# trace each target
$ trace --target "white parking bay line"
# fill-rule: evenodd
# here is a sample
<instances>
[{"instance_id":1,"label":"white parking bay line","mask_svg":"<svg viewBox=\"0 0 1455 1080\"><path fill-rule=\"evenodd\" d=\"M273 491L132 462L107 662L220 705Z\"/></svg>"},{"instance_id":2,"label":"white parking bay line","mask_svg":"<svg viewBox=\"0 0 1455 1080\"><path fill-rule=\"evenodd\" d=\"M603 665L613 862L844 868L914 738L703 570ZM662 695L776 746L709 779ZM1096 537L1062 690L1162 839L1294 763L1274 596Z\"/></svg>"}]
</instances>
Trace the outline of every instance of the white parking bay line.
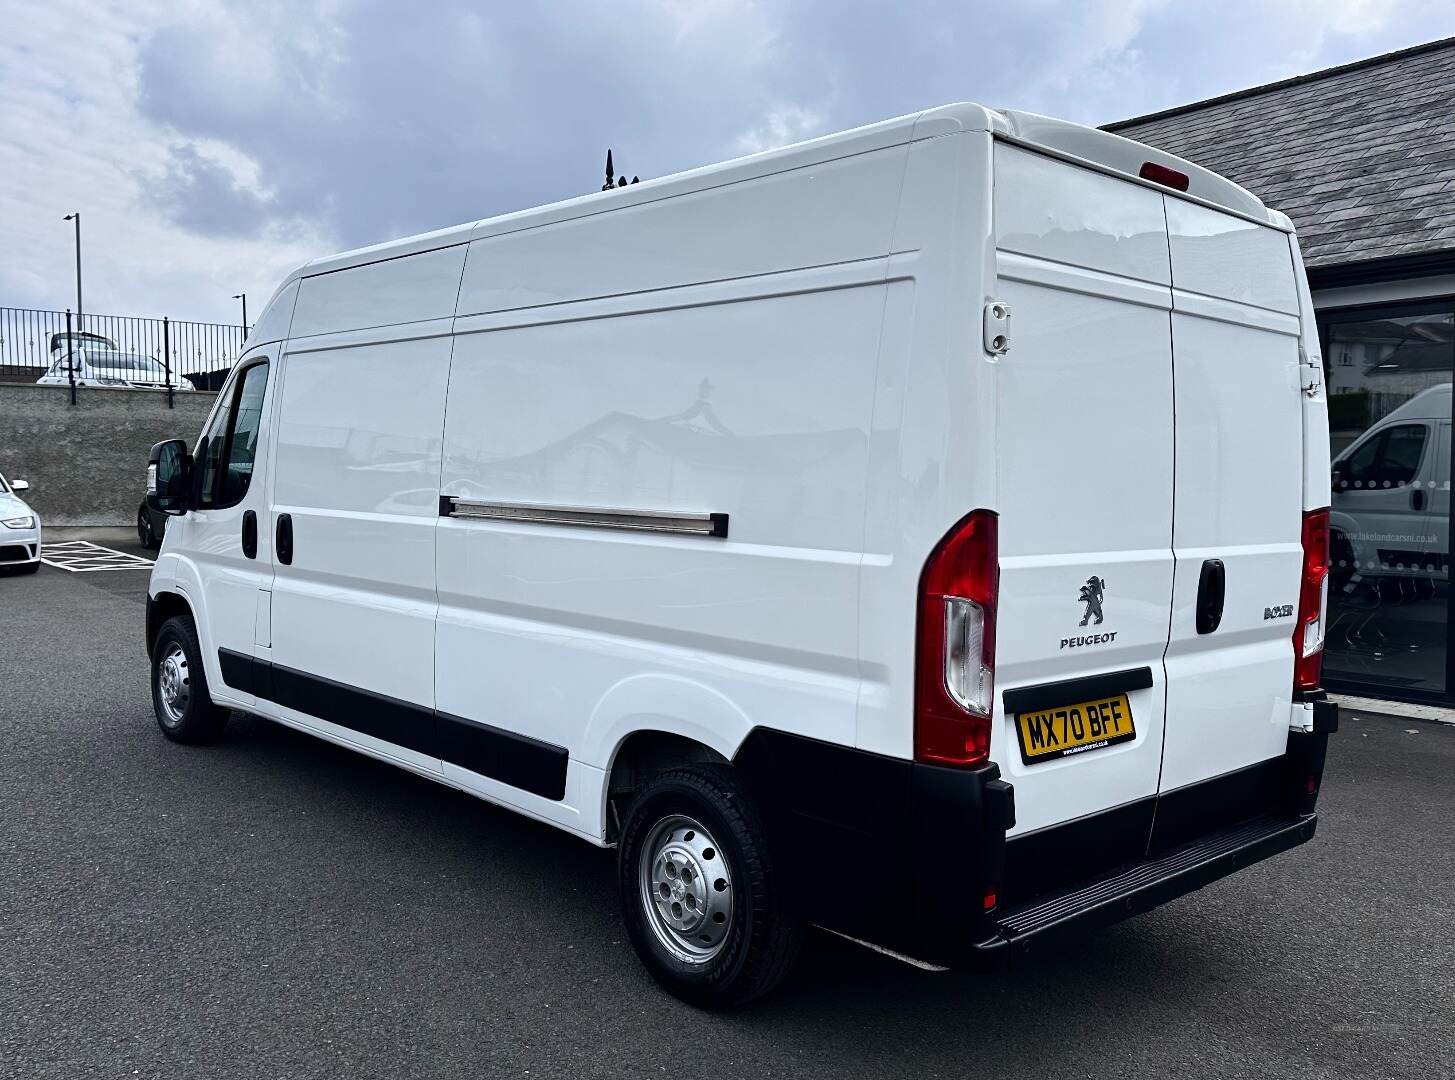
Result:
<instances>
[{"instance_id":1,"label":"white parking bay line","mask_svg":"<svg viewBox=\"0 0 1455 1080\"><path fill-rule=\"evenodd\" d=\"M76 540L43 545L41 561L47 565L70 572L91 572L117 570L144 570L153 567L153 560L102 546L89 541Z\"/></svg>"}]
</instances>

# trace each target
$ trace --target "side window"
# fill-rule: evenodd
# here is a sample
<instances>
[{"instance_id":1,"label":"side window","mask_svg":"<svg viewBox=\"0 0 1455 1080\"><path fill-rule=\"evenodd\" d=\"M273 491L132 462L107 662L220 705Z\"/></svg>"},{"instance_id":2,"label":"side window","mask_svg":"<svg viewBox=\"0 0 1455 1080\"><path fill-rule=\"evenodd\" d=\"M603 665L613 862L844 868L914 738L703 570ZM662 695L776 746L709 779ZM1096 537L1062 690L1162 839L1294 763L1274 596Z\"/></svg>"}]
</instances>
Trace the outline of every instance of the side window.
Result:
<instances>
[{"instance_id":1,"label":"side window","mask_svg":"<svg viewBox=\"0 0 1455 1080\"><path fill-rule=\"evenodd\" d=\"M1344 463L1341 487L1346 483L1358 488L1392 488L1411 482L1417 475L1427 439L1427 427L1422 424L1406 424L1392 427L1370 439Z\"/></svg>"},{"instance_id":2,"label":"side window","mask_svg":"<svg viewBox=\"0 0 1455 1080\"><path fill-rule=\"evenodd\" d=\"M201 463L202 473L200 487L202 508L224 508L235 505L246 495L251 481L268 375L269 365L264 361L247 366L228 390L225 406L216 413L206 433L208 439L207 454Z\"/></svg>"},{"instance_id":3,"label":"side window","mask_svg":"<svg viewBox=\"0 0 1455 1080\"><path fill-rule=\"evenodd\" d=\"M213 506L219 464L225 447L226 433L232 417L235 386L225 387L223 400L204 434L207 441L206 455L197 465L202 471L200 486L200 507L207 508Z\"/></svg>"},{"instance_id":4,"label":"side window","mask_svg":"<svg viewBox=\"0 0 1455 1080\"><path fill-rule=\"evenodd\" d=\"M1388 433L1377 479L1381 485L1397 486L1409 483L1417 475L1428 433L1424 424L1394 426Z\"/></svg>"},{"instance_id":5,"label":"side window","mask_svg":"<svg viewBox=\"0 0 1455 1080\"><path fill-rule=\"evenodd\" d=\"M243 499L250 485L256 451L269 367L265 361L245 370L238 394L225 468L222 474L222 490L219 505L234 505Z\"/></svg>"},{"instance_id":6,"label":"side window","mask_svg":"<svg viewBox=\"0 0 1455 1080\"><path fill-rule=\"evenodd\" d=\"M1344 461L1341 471L1344 484L1356 484L1362 488L1365 481L1373 478L1376 472L1376 465L1387 433L1378 433L1369 439Z\"/></svg>"}]
</instances>

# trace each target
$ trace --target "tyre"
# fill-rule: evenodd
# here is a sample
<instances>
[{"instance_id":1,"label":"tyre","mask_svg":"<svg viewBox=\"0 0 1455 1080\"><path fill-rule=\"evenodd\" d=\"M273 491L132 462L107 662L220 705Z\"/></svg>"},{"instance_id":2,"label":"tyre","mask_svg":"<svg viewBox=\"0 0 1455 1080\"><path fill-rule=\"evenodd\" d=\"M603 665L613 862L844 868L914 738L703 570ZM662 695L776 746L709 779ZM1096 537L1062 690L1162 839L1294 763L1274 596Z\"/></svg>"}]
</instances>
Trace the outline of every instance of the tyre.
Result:
<instances>
[{"instance_id":1,"label":"tyre","mask_svg":"<svg viewBox=\"0 0 1455 1080\"><path fill-rule=\"evenodd\" d=\"M174 616L163 624L154 642L151 661L151 678L154 709L160 729L168 738L181 743L205 743L218 738L225 725L230 712L212 703L202 661L202 654L191 619Z\"/></svg>"},{"instance_id":2,"label":"tyre","mask_svg":"<svg viewBox=\"0 0 1455 1080\"><path fill-rule=\"evenodd\" d=\"M139 541L144 549L152 549L158 546L151 524L150 516L144 504L138 509L137 522L137 532Z\"/></svg>"},{"instance_id":3,"label":"tyre","mask_svg":"<svg viewBox=\"0 0 1455 1080\"><path fill-rule=\"evenodd\" d=\"M691 765L665 772L648 783L631 804L619 844L618 873L623 915L630 938L642 962L665 989L685 1001L711 1009L741 1006L770 991L786 977L798 952L803 929L786 904L779 877L774 873L763 823L727 766Z\"/></svg>"},{"instance_id":4,"label":"tyre","mask_svg":"<svg viewBox=\"0 0 1455 1080\"><path fill-rule=\"evenodd\" d=\"M41 561L37 560L23 565L18 568L17 573L22 574L33 574L37 573L41 565Z\"/></svg>"}]
</instances>

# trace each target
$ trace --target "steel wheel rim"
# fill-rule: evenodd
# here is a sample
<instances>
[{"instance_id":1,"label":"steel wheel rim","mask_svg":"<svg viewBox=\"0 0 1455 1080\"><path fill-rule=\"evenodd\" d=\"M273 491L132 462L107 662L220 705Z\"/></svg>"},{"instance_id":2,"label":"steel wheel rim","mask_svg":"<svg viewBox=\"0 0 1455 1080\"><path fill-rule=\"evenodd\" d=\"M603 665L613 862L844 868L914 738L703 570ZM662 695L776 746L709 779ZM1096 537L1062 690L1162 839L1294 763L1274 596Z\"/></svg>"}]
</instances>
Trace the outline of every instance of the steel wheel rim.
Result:
<instances>
[{"instance_id":1,"label":"steel wheel rim","mask_svg":"<svg viewBox=\"0 0 1455 1080\"><path fill-rule=\"evenodd\" d=\"M731 871L717 841L698 821L684 815L671 815L654 824L640 853L638 869L639 893L646 919L658 940L673 957L684 963L698 965L712 961L724 948L732 927L733 895Z\"/></svg>"},{"instance_id":2,"label":"steel wheel rim","mask_svg":"<svg viewBox=\"0 0 1455 1080\"><path fill-rule=\"evenodd\" d=\"M162 722L171 729L180 725L185 718L190 702L191 693L189 669L186 654L179 643L171 642L157 666L157 689L163 712Z\"/></svg>"}]
</instances>

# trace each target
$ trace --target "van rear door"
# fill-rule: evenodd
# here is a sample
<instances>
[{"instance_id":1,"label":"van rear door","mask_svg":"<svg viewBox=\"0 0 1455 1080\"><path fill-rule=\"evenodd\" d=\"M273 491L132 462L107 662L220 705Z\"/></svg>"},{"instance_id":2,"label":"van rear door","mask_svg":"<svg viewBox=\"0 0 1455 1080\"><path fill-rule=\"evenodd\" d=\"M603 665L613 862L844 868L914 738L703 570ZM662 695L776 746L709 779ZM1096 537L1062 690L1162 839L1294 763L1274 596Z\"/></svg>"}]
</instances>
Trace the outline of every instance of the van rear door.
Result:
<instances>
[{"instance_id":1,"label":"van rear door","mask_svg":"<svg viewBox=\"0 0 1455 1080\"><path fill-rule=\"evenodd\" d=\"M1293 680L1293 634L1301 573L1304 451L1304 420L1298 291L1287 233L1168 195L1165 199L1171 253L1173 308L1171 319L1176 410L1174 548L1176 562L1171 630L1166 659L1168 715L1160 790L1165 793L1277 757L1286 751Z\"/></svg>"},{"instance_id":2,"label":"van rear door","mask_svg":"<svg viewBox=\"0 0 1455 1080\"><path fill-rule=\"evenodd\" d=\"M1165 696L1163 667L1173 592L1174 428L1170 266L1162 195L1155 190L997 141L994 184L997 275L995 296L1012 307L1010 352L999 362L998 472L1000 583L996 653L997 708L991 754L1016 789L1016 836L1075 819L1089 819L1083 839L1107 865L1144 856L1161 764ZM1091 816L1116 809L1098 825Z\"/></svg>"}]
</instances>

